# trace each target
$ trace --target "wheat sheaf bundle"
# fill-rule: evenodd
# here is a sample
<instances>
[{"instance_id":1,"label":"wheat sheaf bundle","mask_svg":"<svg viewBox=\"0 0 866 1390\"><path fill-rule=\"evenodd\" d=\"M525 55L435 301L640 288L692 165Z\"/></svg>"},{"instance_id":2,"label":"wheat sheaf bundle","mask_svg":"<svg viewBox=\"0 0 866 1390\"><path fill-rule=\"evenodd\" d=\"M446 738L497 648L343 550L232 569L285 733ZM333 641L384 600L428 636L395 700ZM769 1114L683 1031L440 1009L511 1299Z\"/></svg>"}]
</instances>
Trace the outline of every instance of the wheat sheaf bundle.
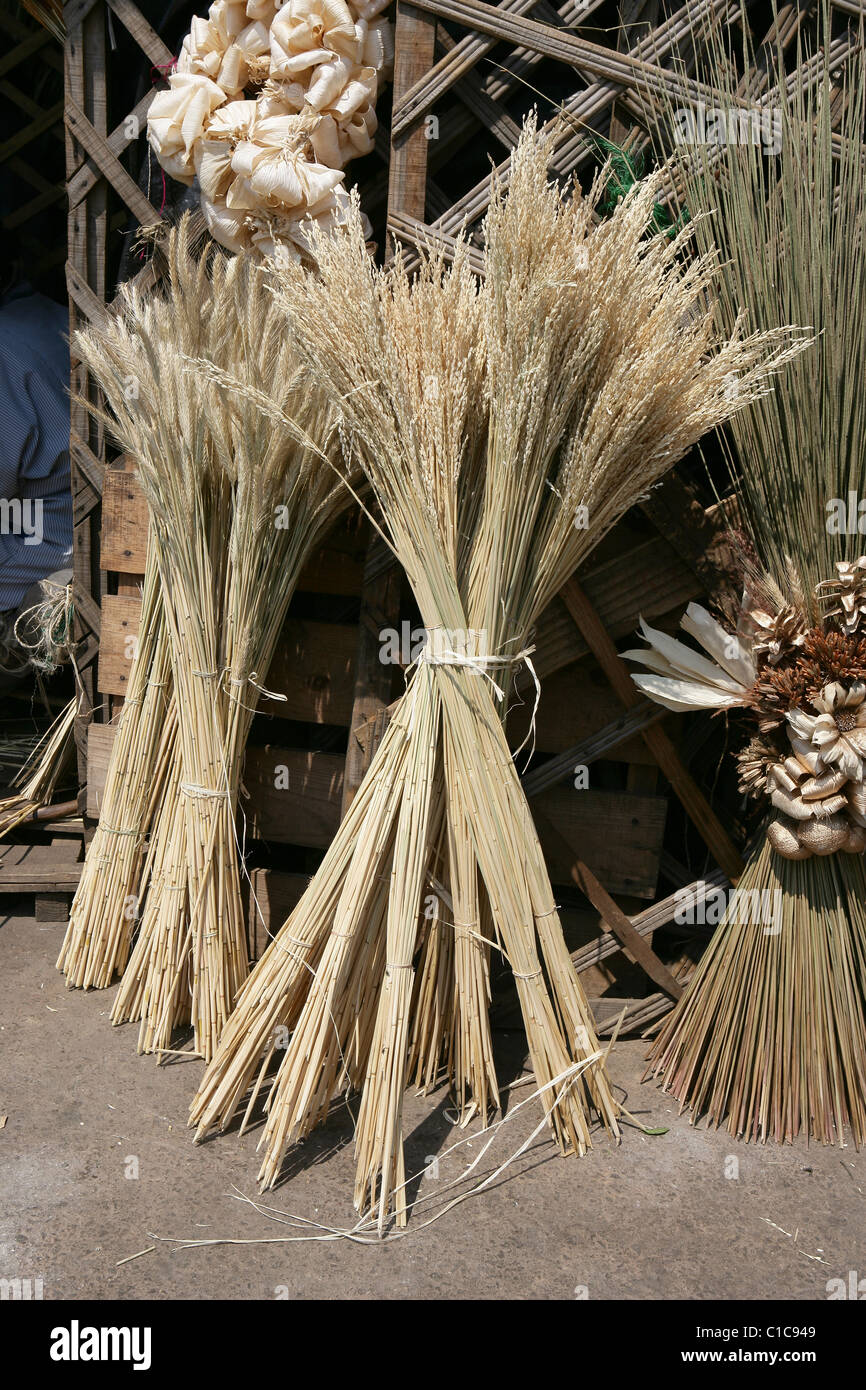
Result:
<instances>
[{"instance_id":1,"label":"wheat sheaf bundle","mask_svg":"<svg viewBox=\"0 0 866 1390\"><path fill-rule=\"evenodd\" d=\"M350 497L325 452L336 448L332 412L304 374L265 275L250 259L192 254L186 220L169 238L167 286L151 296L125 290L122 314L79 335L78 347L106 396L114 437L135 460L150 512L153 573L145 587L142 645L130 685L143 701L153 691L155 700L121 725L108 779L112 790L73 911L60 962L71 984L106 984L129 957L112 1020L141 1019L140 1048L150 1051L168 1047L174 1027L192 1021L197 1052L209 1058L247 972L246 936L240 889L240 841L236 821L243 754L258 699L273 694L263 685L297 577L311 549ZM123 889L136 893L140 930L130 957L134 925L123 919ZM111 864L116 839L131 845L117 870ZM146 733L141 776L129 758ZM118 806L129 822L117 825ZM145 827L152 828L144 859Z\"/></svg>"},{"instance_id":2,"label":"wheat sheaf bundle","mask_svg":"<svg viewBox=\"0 0 866 1390\"><path fill-rule=\"evenodd\" d=\"M510 690L528 660L531 627L562 584L628 507L706 430L765 387L768 373L793 350L788 332L720 341L708 303L716 268L711 256L682 269L678 242L646 235L653 213L654 181L637 186L606 222L594 223L600 183L588 195L547 182L555 135L539 135L531 118L513 155L509 195L495 185L485 228L484 277L476 279L461 241L450 264L431 252L413 280L401 266L378 270L367 255L357 203L344 235L316 238L317 274L289 266L278 277L278 297L314 380L338 410L421 610L428 640L367 776L310 888L248 980L191 1111L200 1138L260 1093L285 1028L292 1033L270 1088L261 1180L275 1181L286 1145L308 1133L345 1089L358 1088L356 1206L374 1213L381 1231L391 1206L405 1220L401 1117L404 1086L449 1076L464 1118L499 1104L488 1008L490 952L500 952L513 970L537 1082L561 1149L581 1153L589 1146L591 1111L615 1134L618 1110L597 1047L591 1016L566 948L539 842L502 726ZM421 913L430 892L440 900L436 915ZM736 401L727 386L733 373L740 383Z\"/></svg>"}]
</instances>

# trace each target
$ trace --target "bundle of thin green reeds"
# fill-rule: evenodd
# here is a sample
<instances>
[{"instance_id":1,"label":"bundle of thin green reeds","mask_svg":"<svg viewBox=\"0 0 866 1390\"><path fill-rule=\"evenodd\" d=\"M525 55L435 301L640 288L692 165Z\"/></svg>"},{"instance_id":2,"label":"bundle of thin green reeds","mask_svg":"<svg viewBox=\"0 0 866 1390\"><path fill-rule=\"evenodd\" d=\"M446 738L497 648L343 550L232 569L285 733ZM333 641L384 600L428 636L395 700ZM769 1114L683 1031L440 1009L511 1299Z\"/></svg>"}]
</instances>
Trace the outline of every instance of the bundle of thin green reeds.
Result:
<instances>
[{"instance_id":1,"label":"bundle of thin green reeds","mask_svg":"<svg viewBox=\"0 0 866 1390\"><path fill-rule=\"evenodd\" d=\"M245 257L193 256L186 221L169 237L167 285L149 297L125 290L121 315L80 335L79 348L107 397L115 437L135 459L150 511L156 604L163 615L176 733L165 719L150 727L149 766L163 778L159 802L145 794L130 825L106 826L106 834L134 832L138 855L144 815L153 827L145 865L150 890L141 915L141 929L112 1017L141 1019L140 1047L165 1049L175 1026L192 1021L196 1051L209 1058L248 969L236 818L243 752L270 661L298 575L311 549L349 497L327 454L334 440L329 409L298 369L297 356L265 276ZM85 982L105 983L130 947L130 932L105 916L103 899L89 895L80 915L99 924L98 950L91 949L86 932L72 931L68 957L81 940L90 962ZM157 687L141 659L140 686ZM125 754L117 755L117 777L122 779Z\"/></svg>"},{"instance_id":2,"label":"bundle of thin green reeds","mask_svg":"<svg viewBox=\"0 0 866 1390\"><path fill-rule=\"evenodd\" d=\"M289 267L280 277L280 300L315 381L339 410L423 615L428 640L372 766L317 876L247 983L192 1108L199 1136L229 1120L252 1086L247 1112L264 1083L284 1026L293 1033L270 1091L261 1180L274 1182L287 1144L309 1132L344 1088L360 1089L355 1204L376 1214L380 1230L391 1206L405 1219L401 1121L403 1091L412 1074L424 1082L448 1068L464 1116L499 1103L488 1012L490 951L501 951L514 973L536 1079L561 1149L584 1152L590 1142L590 1109L615 1133L618 1111L597 1048L591 1016L567 952L542 854L504 733L503 717L516 671L531 661L530 630L557 590L624 511L704 432L736 406L725 384L736 373L744 404L791 349L787 333L721 342L706 302L715 274L712 256L681 269L681 243L647 235L656 191L652 180L638 187L597 227L592 216L603 186L562 191L546 180L557 132L539 137L531 120L513 157L509 195L494 187L480 285L461 242L450 266L433 253L412 282L401 265L379 272L368 259L357 206L345 236L316 240L317 274ZM422 916L422 903L441 884L439 914Z\"/></svg>"},{"instance_id":3,"label":"bundle of thin green reeds","mask_svg":"<svg viewBox=\"0 0 866 1390\"><path fill-rule=\"evenodd\" d=\"M701 703L743 704L759 722L755 737L739 757L744 789L771 801L774 813L748 862L737 894L685 994L662 1028L651 1054L650 1070L680 1102L744 1138L787 1141L802 1131L824 1142L840 1142L846 1123L858 1144L866 1141L866 897L862 715L866 652L857 511L866 457L866 82L862 31L850 33L846 59L829 71L830 15L824 10L819 47L808 66L798 44L797 68L811 73L810 81L786 81L782 51L772 54L768 71L721 34L703 61L701 76L718 91L718 109L761 138L684 146L676 163L677 187L692 214L703 213L697 243L717 242L723 257L719 305L729 326L744 306L753 324L770 328L789 320L814 327L817 342L782 373L775 391L735 417L730 429L735 486L757 560L750 563L737 635L750 672L741 689ZM682 675L682 653L669 648L656 694L670 695L672 672ZM744 93L760 93L749 119L742 119ZM748 901L772 905L771 914L743 910Z\"/></svg>"}]
</instances>

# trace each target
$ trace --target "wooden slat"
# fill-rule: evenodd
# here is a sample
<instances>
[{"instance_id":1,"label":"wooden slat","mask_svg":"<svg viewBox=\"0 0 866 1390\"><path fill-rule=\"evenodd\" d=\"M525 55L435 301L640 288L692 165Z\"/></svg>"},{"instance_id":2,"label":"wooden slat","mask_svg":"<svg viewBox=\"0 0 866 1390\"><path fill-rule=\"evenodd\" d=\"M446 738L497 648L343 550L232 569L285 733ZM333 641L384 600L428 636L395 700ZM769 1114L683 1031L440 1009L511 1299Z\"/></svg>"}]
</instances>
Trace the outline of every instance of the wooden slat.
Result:
<instances>
[{"instance_id":1,"label":"wooden slat","mask_svg":"<svg viewBox=\"0 0 866 1390\"><path fill-rule=\"evenodd\" d=\"M634 961L642 967L651 980L660 986L669 997L676 1000L682 996L682 988L655 954L648 943L609 895L583 860L579 859L572 869L572 878L593 905L602 915L602 926L611 932Z\"/></svg>"},{"instance_id":2,"label":"wooden slat","mask_svg":"<svg viewBox=\"0 0 866 1390\"><path fill-rule=\"evenodd\" d=\"M418 8L510 44L523 46L612 82L664 97L675 95L693 104L701 100L711 101L716 93L707 85L684 77L655 63L623 54L525 17L506 13L480 0L415 0Z\"/></svg>"},{"instance_id":3,"label":"wooden slat","mask_svg":"<svg viewBox=\"0 0 866 1390\"><path fill-rule=\"evenodd\" d=\"M102 694L126 695L140 622L141 602L140 598L106 595L102 604L102 619L98 668L98 688Z\"/></svg>"},{"instance_id":4,"label":"wooden slat","mask_svg":"<svg viewBox=\"0 0 866 1390\"><path fill-rule=\"evenodd\" d=\"M497 39L471 34L455 43L448 53L413 82L400 97L395 97L391 125L392 139L403 133L450 90L457 81L472 71L479 61L496 46ZM537 4L539 0L502 0L497 8L501 13L525 14Z\"/></svg>"},{"instance_id":5,"label":"wooden slat","mask_svg":"<svg viewBox=\"0 0 866 1390\"><path fill-rule=\"evenodd\" d=\"M681 760L669 737L661 727L657 725L643 731L641 735L719 865L734 883L743 871L742 860L726 831ZM597 612L576 580L572 579L562 588L561 597L606 674L617 697L627 709L633 708L642 698L632 680L628 668L619 655Z\"/></svg>"},{"instance_id":6,"label":"wooden slat","mask_svg":"<svg viewBox=\"0 0 866 1390\"><path fill-rule=\"evenodd\" d=\"M65 109L65 121L74 137L98 165L106 178L133 214L144 227L149 227L160 221L160 215L114 154L105 137L96 131L76 102L68 98Z\"/></svg>"},{"instance_id":7,"label":"wooden slat","mask_svg":"<svg viewBox=\"0 0 866 1390\"><path fill-rule=\"evenodd\" d=\"M563 103L563 111L569 117L555 154L556 167L563 172L572 172L589 155L594 153L595 147L587 141L583 132L610 106L623 89L614 82L595 82ZM697 0L684 5L629 53L631 58L653 57L658 63L668 57L678 44L729 7L726 0ZM447 213L436 219L434 226L453 235L467 222L472 224L484 215L489 204L490 177L486 174L476 185L454 203ZM497 166L496 176L505 187L510 175L510 159Z\"/></svg>"},{"instance_id":8,"label":"wooden slat","mask_svg":"<svg viewBox=\"0 0 866 1390\"><path fill-rule=\"evenodd\" d=\"M410 5L398 0L395 27L395 61L393 83L393 100L398 105L404 93L432 66L435 50L436 21L415 5ZM425 211L428 141L424 130L420 127L400 135L392 135L388 203L389 211L399 211L423 220Z\"/></svg>"},{"instance_id":9,"label":"wooden slat","mask_svg":"<svg viewBox=\"0 0 866 1390\"><path fill-rule=\"evenodd\" d=\"M538 815L538 831L553 883L570 883L573 861L579 854L611 892L653 899L656 891L667 804L665 798L640 796L627 793L556 787L544 792L533 800L533 815Z\"/></svg>"},{"instance_id":10,"label":"wooden slat","mask_svg":"<svg viewBox=\"0 0 866 1390\"><path fill-rule=\"evenodd\" d=\"M148 109L157 93L155 89L146 93L124 119L107 137L107 144L114 155L118 156L145 131ZM68 182L67 191L70 206L75 208L103 176L97 163L87 160ZM130 135L126 132L137 127L140 135ZM131 127L128 123L130 117L134 117L134 123Z\"/></svg>"},{"instance_id":11,"label":"wooden slat","mask_svg":"<svg viewBox=\"0 0 866 1390\"><path fill-rule=\"evenodd\" d=\"M173 62L174 56L150 25L135 4L128 0L108 0L109 5L144 52L155 66L164 68Z\"/></svg>"},{"instance_id":12,"label":"wooden slat","mask_svg":"<svg viewBox=\"0 0 866 1390\"><path fill-rule=\"evenodd\" d=\"M100 564L103 570L139 574L145 573L149 524L148 508L135 472L120 466L112 466L105 471L102 495L102 522Z\"/></svg>"},{"instance_id":13,"label":"wooden slat","mask_svg":"<svg viewBox=\"0 0 866 1390\"><path fill-rule=\"evenodd\" d=\"M722 870L714 870L703 879L694 883L687 889L681 889L631 918L632 927L642 936L651 936L653 932L668 925L678 911L686 907L697 908L718 888L728 887L728 881ZM580 972L597 965L620 949L619 943L610 933L605 933L596 940L573 952L572 959L576 970Z\"/></svg>"}]
</instances>

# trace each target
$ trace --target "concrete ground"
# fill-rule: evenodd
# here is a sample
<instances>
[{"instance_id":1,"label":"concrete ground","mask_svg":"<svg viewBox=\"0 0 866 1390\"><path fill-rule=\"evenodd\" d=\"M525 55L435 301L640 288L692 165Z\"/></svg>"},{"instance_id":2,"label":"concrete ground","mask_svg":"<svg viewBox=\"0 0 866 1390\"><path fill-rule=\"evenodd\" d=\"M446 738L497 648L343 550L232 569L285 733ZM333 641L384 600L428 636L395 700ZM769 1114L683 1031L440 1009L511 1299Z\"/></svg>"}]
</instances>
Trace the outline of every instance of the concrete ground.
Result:
<instances>
[{"instance_id":1,"label":"concrete ground","mask_svg":"<svg viewBox=\"0 0 866 1390\"><path fill-rule=\"evenodd\" d=\"M54 964L64 928L15 916L0 923L0 1278L43 1278L44 1299L505 1298L544 1299L827 1299L829 1280L866 1276L866 1154L799 1144L782 1148L735 1144L727 1134L696 1129L657 1088L639 1084L643 1043L617 1044L610 1067L631 1111L648 1127L669 1127L657 1137L629 1128L617 1148L602 1133L585 1159L560 1159L543 1132L507 1173L425 1229L417 1212L404 1239L362 1246L347 1240L273 1243L296 1233L231 1197L232 1190L256 1198L256 1133L221 1135L196 1148L186 1127L186 1111L202 1066L195 1060L162 1067L135 1052L135 1030L108 1025L112 993L68 992ZM352 1225L353 1162L345 1113L298 1149L289 1179L264 1199L270 1207L342 1228ZM439 1154L439 1181L431 1174L418 1189L423 1196L460 1176L481 1147L478 1140L442 1156L454 1138L442 1093L426 1099L408 1098L405 1124L408 1171L418 1171ZM529 1087L510 1092L513 1116L478 1169L487 1175L530 1136L540 1117L536 1101L514 1113ZM180 1249L167 1238L233 1238L246 1243ZM520 1067L520 1038L497 1035L505 1058Z\"/></svg>"}]
</instances>

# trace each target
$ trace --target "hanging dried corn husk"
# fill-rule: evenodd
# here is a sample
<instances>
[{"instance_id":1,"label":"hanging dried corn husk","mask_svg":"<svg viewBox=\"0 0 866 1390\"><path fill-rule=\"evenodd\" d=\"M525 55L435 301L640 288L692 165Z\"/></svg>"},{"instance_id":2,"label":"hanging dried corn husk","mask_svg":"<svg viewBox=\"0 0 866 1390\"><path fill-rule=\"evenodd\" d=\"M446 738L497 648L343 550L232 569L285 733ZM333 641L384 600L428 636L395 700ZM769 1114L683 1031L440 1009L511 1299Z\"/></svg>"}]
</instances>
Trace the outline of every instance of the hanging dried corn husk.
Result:
<instances>
[{"instance_id":1,"label":"hanging dried corn husk","mask_svg":"<svg viewBox=\"0 0 866 1390\"><path fill-rule=\"evenodd\" d=\"M268 0L252 0L247 4L216 0L206 18L195 17L166 91L158 93L149 112L148 136L162 167L178 180L189 184L198 175L202 210L212 237L230 250L272 255L282 246L290 258L309 255L308 223L337 227L342 223L343 170L349 161L372 152L377 125L375 107L379 89L390 77L393 61L393 31L378 2L361 7L349 0L290 0L279 8Z\"/></svg>"},{"instance_id":2,"label":"hanging dried corn husk","mask_svg":"<svg viewBox=\"0 0 866 1390\"><path fill-rule=\"evenodd\" d=\"M866 557L837 565L840 580L819 583L815 597L842 592L851 599L828 615L819 629L809 630L805 613L785 604L776 615L745 607L738 625L740 636L727 632L703 608L691 603L680 624L714 660L640 622L649 648L624 652L625 657L649 667L653 674L633 676L636 685L653 700L675 711L743 708L764 729L764 743L748 745L740 764L744 789L754 796L764 796L779 815L768 822L767 835L775 851L784 857L797 860L839 852L861 854L866 846L859 806L866 802L866 630L850 620L856 612L858 577L866 571ZM845 681L829 679L840 666L864 677Z\"/></svg>"}]
</instances>

